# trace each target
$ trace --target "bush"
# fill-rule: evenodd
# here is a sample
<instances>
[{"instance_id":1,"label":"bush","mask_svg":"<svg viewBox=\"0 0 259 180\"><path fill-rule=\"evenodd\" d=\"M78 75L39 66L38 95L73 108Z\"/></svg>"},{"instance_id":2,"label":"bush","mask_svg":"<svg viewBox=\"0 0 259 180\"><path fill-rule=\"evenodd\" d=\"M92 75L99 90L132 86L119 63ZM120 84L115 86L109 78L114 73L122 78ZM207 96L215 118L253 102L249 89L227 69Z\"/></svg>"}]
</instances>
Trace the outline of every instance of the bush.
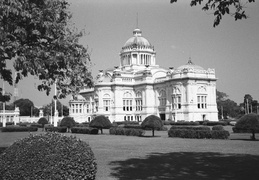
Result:
<instances>
[{"instance_id":1,"label":"bush","mask_svg":"<svg viewBox=\"0 0 259 180\"><path fill-rule=\"evenodd\" d=\"M40 124L36 123L32 123L31 125L30 123L30 127L35 127L40 128L44 127Z\"/></svg>"},{"instance_id":2,"label":"bush","mask_svg":"<svg viewBox=\"0 0 259 180\"><path fill-rule=\"evenodd\" d=\"M141 129L129 128L125 128L113 127L109 129L110 134L113 135L119 135L134 136L143 136L145 131Z\"/></svg>"},{"instance_id":3,"label":"bush","mask_svg":"<svg viewBox=\"0 0 259 180\"><path fill-rule=\"evenodd\" d=\"M170 129L168 132L168 136L171 137L189 138L202 139L228 139L229 135L230 135L228 131L222 130L215 130L211 131L205 130L199 130L181 129Z\"/></svg>"},{"instance_id":4,"label":"bush","mask_svg":"<svg viewBox=\"0 0 259 180\"><path fill-rule=\"evenodd\" d=\"M85 134L98 134L98 129L89 127L75 127L71 128L71 130L72 133Z\"/></svg>"},{"instance_id":5,"label":"bush","mask_svg":"<svg viewBox=\"0 0 259 180\"><path fill-rule=\"evenodd\" d=\"M258 133L259 129L259 115L251 113L251 114L244 115L244 116L239 119L233 128L233 130L234 132L245 131L252 133L251 139L255 140L255 133Z\"/></svg>"},{"instance_id":6,"label":"bush","mask_svg":"<svg viewBox=\"0 0 259 180\"><path fill-rule=\"evenodd\" d=\"M139 125L139 122L137 121L117 121L112 123L115 123L113 124L122 125L120 124L127 125Z\"/></svg>"},{"instance_id":7,"label":"bush","mask_svg":"<svg viewBox=\"0 0 259 180\"><path fill-rule=\"evenodd\" d=\"M200 123L199 122L187 121L179 121L175 122L170 122L170 125L182 125L182 126L186 125L187 126L191 126L200 125Z\"/></svg>"},{"instance_id":8,"label":"bush","mask_svg":"<svg viewBox=\"0 0 259 180\"><path fill-rule=\"evenodd\" d=\"M14 122L6 122L6 126L14 125Z\"/></svg>"},{"instance_id":9,"label":"bush","mask_svg":"<svg viewBox=\"0 0 259 180\"><path fill-rule=\"evenodd\" d=\"M38 124L41 124L42 125L42 129L43 128L45 124L48 124L48 120L44 117L42 117L38 120Z\"/></svg>"},{"instance_id":10,"label":"bush","mask_svg":"<svg viewBox=\"0 0 259 180\"><path fill-rule=\"evenodd\" d=\"M163 123L161 119L158 117L154 115L149 115L151 116L146 117L142 123L141 122L141 127L144 129L152 129L152 134L154 137L154 131L162 128L163 127Z\"/></svg>"},{"instance_id":11,"label":"bush","mask_svg":"<svg viewBox=\"0 0 259 180\"><path fill-rule=\"evenodd\" d=\"M171 126L170 130L173 129L178 129L193 130L197 130L210 131L210 128L206 126Z\"/></svg>"},{"instance_id":12,"label":"bush","mask_svg":"<svg viewBox=\"0 0 259 180\"><path fill-rule=\"evenodd\" d=\"M212 130L224 130L224 129L222 125L216 125L212 127Z\"/></svg>"},{"instance_id":13,"label":"bush","mask_svg":"<svg viewBox=\"0 0 259 180\"><path fill-rule=\"evenodd\" d=\"M24 127L18 126L12 125L14 126L10 126L2 127L1 130L3 132L29 132L27 131L32 132L36 131L39 129L36 127Z\"/></svg>"},{"instance_id":14,"label":"bush","mask_svg":"<svg viewBox=\"0 0 259 180\"><path fill-rule=\"evenodd\" d=\"M219 125L226 126L228 123L225 121L205 121L204 120L203 125L212 126Z\"/></svg>"},{"instance_id":15,"label":"bush","mask_svg":"<svg viewBox=\"0 0 259 180\"><path fill-rule=\"evenodd\" d=\"M89 126L91 127L100 129L102 134L103 134L102 128L103 129L110 129L108 128L112 127L112 125L109 119L106 117L102 115L98 116L97 116L90 122Z\"/></svg>"},{"instance_id":16,"label":"bush","mask_svg":"<svg viewBox=\"0 0 259 180\"><path fill-rule=\"evenodd\" d=\"M94 155L92 151L90 146L86 143L77 139L71 136L69 137L65 136L55 133L45 133L47 134L35 135L36 136L31 135L27 138L25 138L16 142L4 151L0 156L0 173L2 179L63 179L82 179L91 180L95 179L97 168Z\"/></svg>"},{"instance_id":17,"label":"bush","mask_svg":"<svg viewBox=\"0 0 259 180\"><path fill-rule=\"evenodd\" d=\"M69 129L75 126L76 124L76 123L72 117L67 117L69 116L65 117L61 120L60 125L62 127L67 127Z\"/></svg>"}]
</instances>

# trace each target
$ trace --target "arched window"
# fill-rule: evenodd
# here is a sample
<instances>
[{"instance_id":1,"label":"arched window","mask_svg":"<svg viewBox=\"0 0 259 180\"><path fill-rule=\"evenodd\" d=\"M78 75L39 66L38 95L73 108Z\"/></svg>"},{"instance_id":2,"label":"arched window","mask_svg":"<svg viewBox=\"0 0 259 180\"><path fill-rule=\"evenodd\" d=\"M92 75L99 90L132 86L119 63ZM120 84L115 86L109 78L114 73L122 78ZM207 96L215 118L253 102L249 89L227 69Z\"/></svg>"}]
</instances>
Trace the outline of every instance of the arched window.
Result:
<instances>
[{"instance_id":1,"label":"arched window","mask_svg":"<svg viewBox=\"0 0 259 180\"><path fill-rule=\"evenodd\" d=\"M109 94L105 94L103 97L103 105L104 111L110 111L110 105L111 101L110 96Z\"/></svg>"},{"instance_id":2,"label":"arched window","mask_svg":"<svg viewBox=\"0 0 259 180\"><path fill-rule=\"evenodd\" d=\"M172 109L181 109L181 93L179 89L180 88L175 87L173 88L172 101Z\"/></svg>"},{"instance_id":3,"label":"arched window","mask_svg":"<svg viewBox=\"0 0 259 180\"><path fill-rule=\"evenodd\" d=\"M142 95L141 91L138 91L136 94L136 99L135 97L136 103L136 111L142 111L142 106L143 104L142 99Z\"/></svg>"},{"instance_id":4,"label":"arched window","mask_svg":"<svg viewBox=\"0 0 259 180\"><path fill-rule=\"evenodd\" d=\"M159 93L159 105L162 106L166 106L166 91L165 90L161 90Z\"/></svg>"},{"instance_id":5,"label":"arched window","mask_svg":"<svg viewBox=\"0 0 259 180\"><path fill-rule=\"evenodd\" d=\"M197 108L200 109L207 109L207 92L205 87L203 86L202 86L198 88L197 95Z\"/></svg>"}]
</instances>

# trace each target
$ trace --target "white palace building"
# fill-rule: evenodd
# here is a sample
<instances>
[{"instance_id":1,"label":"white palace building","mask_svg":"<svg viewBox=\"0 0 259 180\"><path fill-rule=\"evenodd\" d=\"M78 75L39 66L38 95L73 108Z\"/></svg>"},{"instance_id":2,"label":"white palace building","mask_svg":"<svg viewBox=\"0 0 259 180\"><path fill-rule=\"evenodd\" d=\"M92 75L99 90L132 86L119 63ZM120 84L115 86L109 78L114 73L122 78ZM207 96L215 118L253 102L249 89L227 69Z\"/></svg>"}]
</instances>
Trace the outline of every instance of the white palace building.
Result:
<instances>
[{"instance_id":1,"label":"white palace building","mask_svg":"<svg viewBox=\"0 0 259 180\"><path fill-rule=\"evenodd\" d=\"M108 117L111 122L122 121L142 121L146 117L153 114L158 116L163 120L169 120L178 121L182 120L187 121L201 121L205 120L218 121L218 114L216 100L216 78L214 69L205 69L193 63L190 58L186 64L176 68L171 68L165 69L156 64L156 52L150 42L142 36L141 30L137 28L133 32L133 37L129 38L121 49L120 56L120 65L106 70L101 70L97 76L93 88L83 87L76 99L71 99L69 103L70 109L70 116L74 118L77 122L87 122L97 115L104 115Z\"/></svg>"}]
</instances>

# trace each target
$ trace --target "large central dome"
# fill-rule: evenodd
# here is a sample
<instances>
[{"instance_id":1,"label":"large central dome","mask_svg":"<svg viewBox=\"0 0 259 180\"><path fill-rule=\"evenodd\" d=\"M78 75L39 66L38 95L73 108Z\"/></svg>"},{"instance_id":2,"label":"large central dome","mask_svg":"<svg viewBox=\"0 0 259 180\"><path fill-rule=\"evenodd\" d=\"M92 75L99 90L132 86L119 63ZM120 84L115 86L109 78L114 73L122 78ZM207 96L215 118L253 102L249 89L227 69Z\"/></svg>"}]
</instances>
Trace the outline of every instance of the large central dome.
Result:
<instances>
[{"instance_id":1,"label":"large central dome","mask_svg":"<svg viewBox=\"0 0 259 180\"><path fill-rule=\"evenodd\" d=\"M138 28L134 30L133 33L134 36L128 39L124 45L123 47L126 47L134 45L145 46L151 46L150 42L148 40L141 36L141 32L142 33L140 29L139 30Z\"/></svg>"}]
</instances>

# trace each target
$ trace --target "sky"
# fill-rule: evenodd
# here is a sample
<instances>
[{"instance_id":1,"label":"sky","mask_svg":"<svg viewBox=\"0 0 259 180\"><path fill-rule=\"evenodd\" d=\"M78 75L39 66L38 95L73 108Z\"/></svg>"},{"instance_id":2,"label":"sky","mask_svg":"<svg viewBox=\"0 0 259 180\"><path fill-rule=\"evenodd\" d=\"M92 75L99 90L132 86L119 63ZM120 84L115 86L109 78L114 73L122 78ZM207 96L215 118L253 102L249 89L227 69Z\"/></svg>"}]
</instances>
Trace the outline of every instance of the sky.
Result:
<instances>
[{"instance_id":1,"label":"sky","mask_svg":"<svg viewBox=\"0 0 259 180\"><path fill-rule=\"evenodd\" d=\"M176 68L187 63L190 57L193 63L203 67L205 69L214 68L216 72L217 82L217 90L227 94L229 99L233 100L239 104L242 102L245 94L250 94L254 100L259 100L259 2L247 4L245 10L249 18L244 20L235 21L233 17L228 15L224 16L219 26L215 28L213 26L214 17L211 11L205 12L201 10L202 6L190 7L190 0L180 0L174 4L170 4L170 0L133 0L129 1L123 0L67 0L70 4L70 10L73 15L72 21L78 29L84 29L86 34L79 42L87 47L91 55L92 68L92 74L95 78L99 70L104 70L119 65L120 61L119 53L122 47L129 38L133 36L133 30L138 26L142 31L142 36L146 38L155 48L156 53L156 63L162 67L167 68L172 67ZM51 102L54 92L54 88L49 96L37 90L37 78L29 76L18 83L18 98L27 98L33 101L35 106L42 106ZM13 88L5 84L6 91L13 93ZM70 97L60 101L67 106Z\"/></svg>"}]
</instances>

